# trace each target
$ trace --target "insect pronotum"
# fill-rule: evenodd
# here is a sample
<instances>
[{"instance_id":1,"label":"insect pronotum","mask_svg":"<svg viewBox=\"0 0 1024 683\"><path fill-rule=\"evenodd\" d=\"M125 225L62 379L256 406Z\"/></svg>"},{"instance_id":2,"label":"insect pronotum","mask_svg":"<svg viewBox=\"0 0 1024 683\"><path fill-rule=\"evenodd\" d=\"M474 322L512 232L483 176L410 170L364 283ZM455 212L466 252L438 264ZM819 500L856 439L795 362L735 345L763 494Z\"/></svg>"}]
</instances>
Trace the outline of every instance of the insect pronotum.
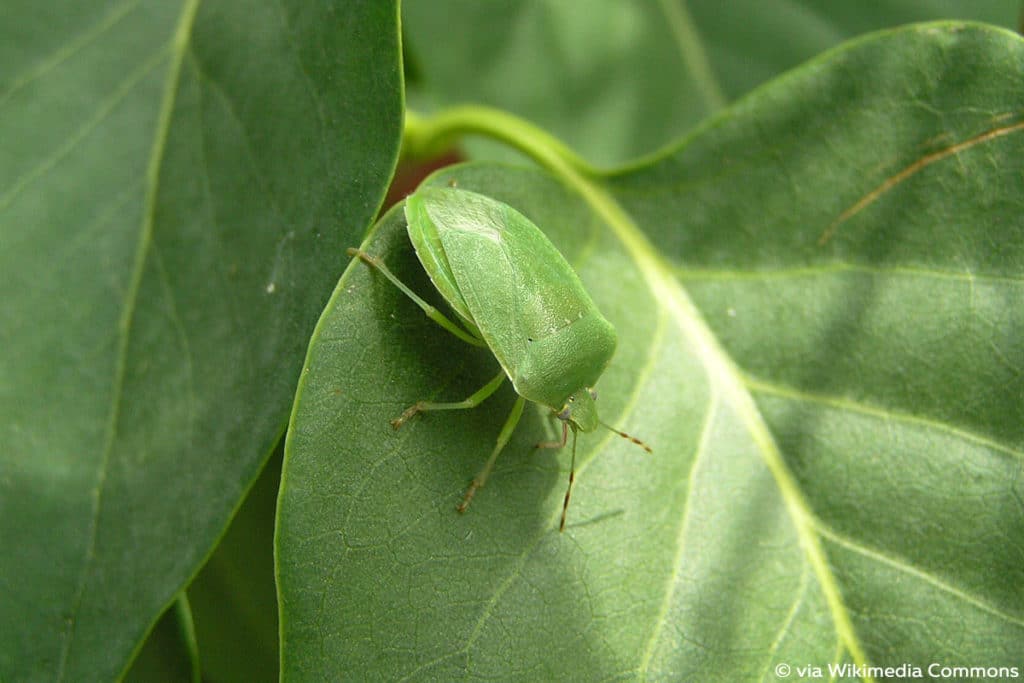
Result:
<instances>
[{"instance_id":1,"label":"insect pronotum","mask_svg":"<svg viewBox=\"0 0 1024 683\"><path fill-rule=\"evenodd\" d=\"M601 425L651 452L645 443L600 421L596 407L595 384L613 356L617 344L614 327L601 315L573 269L538 227L512 207L480 194L451 187L422 186L406 199L405 210L409 236L421 264L462 325L455 323L408 288L376 257L356 248L347 251L379 271L424 311L429 318L466 343L489 348L502 370L480 389L462 401L446 403L418 401L391 422L396 429L420 412L474 408L495 392L508 378L519 395L482 470L475 476L456 510L464 512L477 492L485 484L497 458L514 431L527 400L546 406L563 423L561 440L537 443L537 448L565 447L570 429L573 435L571 469L561 515L560 530L564 530L575 475L576 433L592 431Z\"/></svg>"}]
</instances>

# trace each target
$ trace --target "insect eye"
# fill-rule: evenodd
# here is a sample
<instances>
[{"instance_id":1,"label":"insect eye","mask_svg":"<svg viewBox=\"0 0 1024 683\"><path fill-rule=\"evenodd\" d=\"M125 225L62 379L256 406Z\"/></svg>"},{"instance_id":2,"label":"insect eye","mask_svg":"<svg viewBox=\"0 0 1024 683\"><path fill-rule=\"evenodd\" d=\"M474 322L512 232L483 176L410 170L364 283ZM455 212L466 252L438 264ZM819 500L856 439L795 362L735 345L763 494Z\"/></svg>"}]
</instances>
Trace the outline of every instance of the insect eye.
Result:
<instances>
[{"instance_id":1,"label":"insect eye","mask_svg":"<svg viewBox=\"0 0 1024 683\"><path fill-rule=\"evenodd\" d=\"M556 414L557 418L564 421L569 419L571 415L570 407L566 404L561 411Z\"/></svg>"},{"instance_id":2,"label":"insect eye","mask_svg":"<svg viewBox=\"0 0 1024 683\"><path fill-rule=\"evenodd\" d=\"M598 396L597 391L591 388L588 388L587 390L590 396L593 400L597 400Z\"/></svg>"}]
</instances>

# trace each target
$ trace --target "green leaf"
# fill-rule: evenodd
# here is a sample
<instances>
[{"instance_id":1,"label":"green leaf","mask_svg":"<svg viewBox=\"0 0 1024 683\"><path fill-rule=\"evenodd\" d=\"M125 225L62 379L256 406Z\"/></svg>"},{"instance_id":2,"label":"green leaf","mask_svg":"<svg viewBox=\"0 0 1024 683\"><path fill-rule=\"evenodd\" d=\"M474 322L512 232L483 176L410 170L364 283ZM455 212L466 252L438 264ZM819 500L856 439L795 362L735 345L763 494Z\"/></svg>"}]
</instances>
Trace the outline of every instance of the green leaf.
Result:
<instances>
[{"instance_id":1,"label":"green leaf","mask_svg":"<svg viewBox=\"0 0 1024 683\"><path fill-rule=\"evenodd\" d=\"M363 232L379 206L396 157L402 106L396 5L392 2L187 3L21 2L6 8L0 41L4 74L0 81L0 346L0 535L8 548L0 560L0 679L109 680L123 671L154 621L202 565L282 432L310 330L344 262L342 248Z\"/></svg>"},{"instance_id":2,"label":"green leaf","mask_svg":"<svg viewBox=\"0 0 1024 683\"><path fill-rule=\"evenodd\" d=\"M604 419L649 441L651 456L609 433L585 436L566 533L556 531L569 455L530 451L531 444L555 432L543 410L530 409L490 480L463 517L453 511L462 491L485 458L514 396L506 389L474 411L424 415L396 432L387 423L415 399L461 399L490 378L495 361L440 330L386 281L361 263L350 264L315 332L291 420L279 506L277 562L282 609L283 674L291 680L352 676L367 680L761 680L774 678L777 664L1017 666L1024 647L1024 371L1024 226L1019 209L1024 197L1024 40L995 28L950 23L915 26L848 44L755 92L661 157L608 176L589 172L540 134L485 112L454 113L441 135L480 130L513 140L555 173L478 163L435 177L510 203L549 233L620 334L620 350L598 386ZM364 244L419 293L431 293L396 210L387 215Z\"/></svg>"},{"instance_id":3,"label":"green leaf","mask_svg":"<svg viewBox=\"0 0 1024 683\"><path fill-rule=\"evenodd\" d=\"M659 0L588 3L586 9L562 0L490 0L412 0L403 4L402 15L415 80L411 85L418 108L470 103L493 106L518 114L553 133L595 164L613 164L655 151L686 132L714 112L773 77L858 34L915 21L955 18L989 21L1009 28L1016 25L1020 9L1017 0L838 2L823 0L734 0L730 2ZM474 143L470 148L479 155L482 147Z\"/></svg>"}]
</instances>

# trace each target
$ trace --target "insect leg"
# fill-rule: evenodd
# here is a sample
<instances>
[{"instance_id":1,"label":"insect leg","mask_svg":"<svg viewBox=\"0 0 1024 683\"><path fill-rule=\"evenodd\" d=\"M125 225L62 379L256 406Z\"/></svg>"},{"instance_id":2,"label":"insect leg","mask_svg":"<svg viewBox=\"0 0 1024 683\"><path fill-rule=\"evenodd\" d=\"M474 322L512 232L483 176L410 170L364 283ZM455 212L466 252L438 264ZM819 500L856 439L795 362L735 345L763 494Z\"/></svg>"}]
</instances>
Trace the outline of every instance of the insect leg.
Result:
<instances>
[{"instance_id":1,"label":"insect leg","mask_svg":"<svg viewBox=\"0 0 1024 683\"><path fill-rule=\"evenodd\" d=\"M483 487L496 461L497 457L509 440L522 415L526 399L519 395L510 414L502 428L498 436L496 444L490 456L481 471L476 475L464 496L463 500L457 507L457 511L461 513L466 510L478 489Z\"/></svg>"},{"instance_id":2,"label":"insect leg","mask_svg":"<svg viewBox=\"0 0 1024 683\"><path fill-rule=\"evenodd\" d=\"M563 532L566 524L566 519L567 511L570 501L575 475L576 444L577 436L575 428L573 432L574 437L572 449L572 456L569 479L568 485L564 499L559 529L560 532Z\"/></svg>"},{"instance_id":3,"label":"insect leg","mask_svg":"<svg viewBox=\"0 0 1024 683\"><path fill-rule=\"evenodd\" d=\"M450 320L435 307L429 304L410 289L395 276L378 257L373 256L359 249L350 248L346 250L348 255L357 257L380 272L401 291L418 305L430 319L460 339L474 346L486 347L486 343L482 340L467 332Z\"/></svg>"},{"instance_id":4,"label":"insect leg","mask_svg":"<svg viewBox=\"0 0 1024 683\"><path fill-rule=\"evenodd\" d=\"M437 410L454 410L475 408L498 389L506 378L504 371L501 372L481 388L463 401L453 402L432 402L420 401L406 409L398 418L391 420L392 426L397 429L419 412Z\"/></svg>"},{"instance_id":5,"label":"insect leg","mask_svg":"<svg viewBox=\"0 0 1024 683\"><path fill-rule=\"evenodd\" d=\"M552 441L543 441L538 443L533 447L536 449L561 448L565 446L567 441L568 428L568 422L563 421L562 424L563 428L562 432L562 436L560 440Z\"/></svg>"}]
</instances>

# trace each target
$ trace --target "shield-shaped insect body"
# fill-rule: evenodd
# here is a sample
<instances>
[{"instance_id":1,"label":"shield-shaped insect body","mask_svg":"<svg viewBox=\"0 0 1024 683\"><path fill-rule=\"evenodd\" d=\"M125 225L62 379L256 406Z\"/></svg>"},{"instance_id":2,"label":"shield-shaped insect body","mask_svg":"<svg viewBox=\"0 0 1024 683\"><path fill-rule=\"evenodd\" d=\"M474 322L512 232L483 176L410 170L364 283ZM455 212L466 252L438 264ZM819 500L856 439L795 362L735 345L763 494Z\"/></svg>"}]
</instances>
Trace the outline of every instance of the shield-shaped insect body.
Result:
<instances>
[{"instance_id":1,"label":"shield-shaped insect body","mask_svg":"<svg viewBox=\"0 0 1024 683\"><path fill-rule=\"evenodd\" d=\"M418 412L476 407L509 378L519 396L486 464L473 481L457 509L464 511L477 491L484 484L499 453L511 436L527 399L548 407L563 424L562 440L538 444L538 448L565 446L570 429L573 434L573 460L560 526L563 530L574 477L576 433L593 431L602 424L597 414L595 385L609 363L616 348L616 331L600 312L571 266L535 223L506 204L483 195L453 187L423 186L407 198L405 208L409 236L419 260L436 288L455 313L461 326L430 306L398 280L379 259L359 250L349 250L376 268L418 304L429 317L466 342L490 348L502 371L468 399L451 403L417 402L391 423L397 428ZM607 427L649 450L641 441Z\"/></svg>"}]
</instances>

